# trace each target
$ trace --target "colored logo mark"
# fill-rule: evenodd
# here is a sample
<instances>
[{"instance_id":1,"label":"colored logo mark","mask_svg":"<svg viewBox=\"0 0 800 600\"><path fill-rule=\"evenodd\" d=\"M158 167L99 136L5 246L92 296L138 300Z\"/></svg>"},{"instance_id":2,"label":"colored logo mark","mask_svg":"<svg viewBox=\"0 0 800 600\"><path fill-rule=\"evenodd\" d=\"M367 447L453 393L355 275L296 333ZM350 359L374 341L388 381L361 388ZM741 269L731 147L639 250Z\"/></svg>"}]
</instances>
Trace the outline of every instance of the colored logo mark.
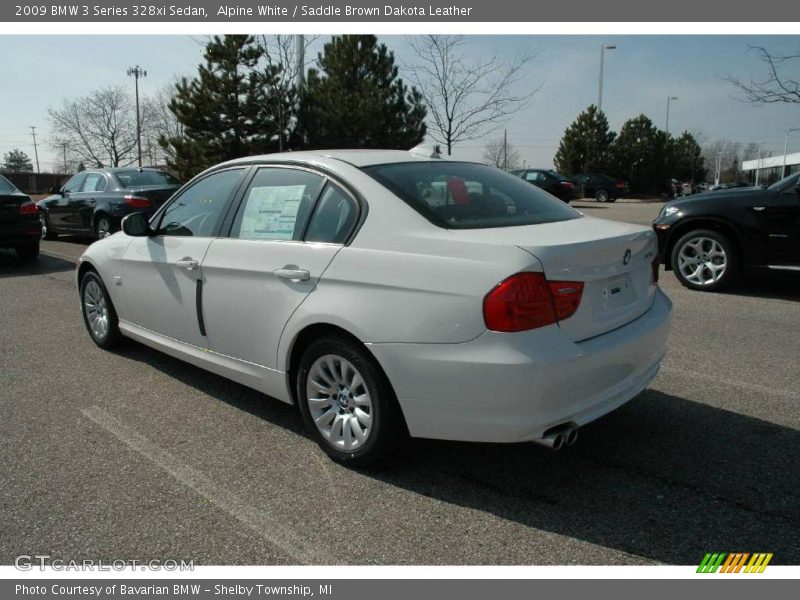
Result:
<instances>
[{"instance_id":1,"label":"colored logo mark","mask_svg":"<svg viewBox=\"0 0 800 600\"><path fill-rule=\"evenodd\" d=\"M737 573L741 572L746 573L763 573L773 556L773 553L706 553L696 572L701 573Z\"/></svg>"}]
</instances>

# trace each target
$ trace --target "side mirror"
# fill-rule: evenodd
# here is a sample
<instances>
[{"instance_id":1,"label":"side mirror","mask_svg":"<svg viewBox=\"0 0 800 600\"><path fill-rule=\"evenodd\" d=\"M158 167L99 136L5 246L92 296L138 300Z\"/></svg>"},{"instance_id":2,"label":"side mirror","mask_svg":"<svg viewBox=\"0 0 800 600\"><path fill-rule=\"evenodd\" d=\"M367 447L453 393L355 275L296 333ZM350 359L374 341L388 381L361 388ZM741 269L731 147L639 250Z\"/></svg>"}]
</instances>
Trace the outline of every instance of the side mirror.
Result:
<instances>
[{"instance_id":1,"label":"side mirror","mask_svg":"<svg viewBox=\"0 0 800 600\"><path fill-rule=\"evenodd\" d=\"M137 237L141 237L152 236L154 233L150 227L148 219L144 213L131 213L123 218L121 224L123 232L128 236Z\"/></svg>"}]
</instances>

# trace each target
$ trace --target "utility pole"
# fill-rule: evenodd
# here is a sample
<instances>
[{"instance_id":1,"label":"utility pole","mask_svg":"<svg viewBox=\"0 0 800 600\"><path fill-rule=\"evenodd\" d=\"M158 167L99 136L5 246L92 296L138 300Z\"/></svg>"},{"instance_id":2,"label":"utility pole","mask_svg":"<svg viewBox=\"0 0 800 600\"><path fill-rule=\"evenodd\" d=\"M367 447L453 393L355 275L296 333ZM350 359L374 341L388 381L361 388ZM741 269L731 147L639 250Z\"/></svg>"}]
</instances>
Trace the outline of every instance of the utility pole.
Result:
<instances>
[{"instance_id":1,"label":"utility pole","mask_svg":"<svg viewBox=\"0 0 800 600\"><path fill-rule=\"evenodd\" d=\"M60 145L62 150L63 164L64 165L63 170L63 174L67 174L67 159L66 152L67 146L66 142L62 142Z\"/></svg>"},{"instance_id":2,"label":"utility pole","mask_svg":"<svg viewBox=\"0 0 800 600\"><path fill-rule=\"evenodd\" d=\"M670 102L678 99L678 97L672 96L668 96L667 99L666 117L665 130L668 137L669 133L669 126L670 106Z\"/></svg>"},{"instance_id":3,"label":"utility pole","mask_svg":"<svg viewBox=\"0 0 800 600\"><path fill-rule=\"evenodd\" d=\"M141 129L138 79L147 76L147 72L137 65L134 67L129 68L127 72L128 76L133 76L135 79L136 113L137 144L138 156L138 167L142 167Z\"/></svg>"},{"instance_id":4,"label":"utility pole","mask_svg":"<svg viewBox=\"0 0 800 600\"><path fill-rule=\"evenodd\" d=\"M612 50L616 49L616 45L601 44L601 52L600 63L599 78L598 101L598 112L602 111L603 88L604 72L604 55L606 50Z\"/></svg>"},{"instance_id":5,"label":"utility pole","mask_svg":"<svg viewBox=\"0 0 800 600\"><path fill-rule=\"evenodd\" d=\"M33 138L34 152L35 152L36 168L37 173L39 173L40 169L38 155L38 148L36 138L36 132L35 134L36 126L30 126L32 138Z\"/></svg>"},{"instance_id":6,"label":"utility pole","mask_svg":"<svg viewBox=\"0 0 800 600\"><path fill-rule=\"evenodd\" d=\"M295 36L296 71L295 76L295 82L298 94L299 95L304 85L304 73L305 63L304 54L305 50L304 39L304 35L300 34Z\"/></svg>"},{"instance_id":7,"label":"utility pole","mask_svg":"<svg viewBox=\"0 0 800 600\"><path fill-rule=\"evenodd\" d=\"M763 141L758 143L757 164L755 178L755 186L758 186L759 178L761 163L761 149L764 143Z\"/></svg>"},{"instance_id":8,"label":"utility pole","mask_svg":"<svg viewBox=\"0 0 800 600\"><path fill-rule=\"evenodd\" d=\"M715 166L715 185L719 185L720 183L721 176L722 152L718 152L716 157Z\"/></svg>"},{"instance_id":9,"label":"utility pole","mask_svg":"<svg viewBox=\"0 0 800 600\"><path fill-rule=\"evenodd\" d=\"M503 156L504 154L504 170L508 172L508 164L507 141L507 129L504 129Z\"/></svg>"},{"instance_id":10,"label":"utility pole","mask_svg":"<svg viewBox=\"0 0 800 600\"><path fill-rule=\"evenodd\" d=\"M788 145L789 133L800 131L800 128L790 128L784 130L785 136L785 140L783 156L783 161L782 166L781 175L779 179L786 177L786 168Z\"/></svg>"}]
</instances>

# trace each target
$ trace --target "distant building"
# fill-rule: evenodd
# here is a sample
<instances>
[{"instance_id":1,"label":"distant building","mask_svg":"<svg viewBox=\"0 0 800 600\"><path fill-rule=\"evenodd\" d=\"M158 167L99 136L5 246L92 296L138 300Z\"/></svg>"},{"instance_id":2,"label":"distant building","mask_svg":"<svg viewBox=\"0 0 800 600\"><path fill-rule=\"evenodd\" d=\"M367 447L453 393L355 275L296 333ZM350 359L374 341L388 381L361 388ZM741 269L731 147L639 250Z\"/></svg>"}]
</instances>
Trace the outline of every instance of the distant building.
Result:
<instances>
[{"instance_id":1,"label":"distant building","mask_svg":"<svg viewBox=\"0 0 800 600\"><path fill-rule=\"evenodd\" d=\"M787 154L785 158L785 171L784 168L784 155L780 154L775 156L765 157L758 159L743 161L741 169L746 175L750 182L755 182L756 169L758 172L758 180L759 184L770 184L792 174L796 173L800 171L800 152Z\"/></svg>"}]
</instances>

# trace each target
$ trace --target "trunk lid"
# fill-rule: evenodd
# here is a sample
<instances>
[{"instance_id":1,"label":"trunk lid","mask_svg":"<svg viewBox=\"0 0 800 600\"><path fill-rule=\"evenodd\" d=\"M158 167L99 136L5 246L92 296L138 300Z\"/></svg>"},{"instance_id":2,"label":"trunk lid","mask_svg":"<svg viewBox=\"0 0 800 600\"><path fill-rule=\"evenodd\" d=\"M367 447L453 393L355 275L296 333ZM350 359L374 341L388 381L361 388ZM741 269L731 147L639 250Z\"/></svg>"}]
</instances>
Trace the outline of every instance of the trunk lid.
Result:
<instances>
[{"instance_id":1,"label":"trunk lid","mask_svg":"<svg viewBox=\"0 0 800 600\"><path fill-rule=\"evenodd\" d=\"M179 188L179 186L140 186L138 187L129 189L124 194L150 199L154 210L160 208Z\"/></svg>"},{"instance_id":2,"label":"trunk lid","mask_svg":"<svg viewBox=\"0 0 800 600\"><path fill-rule=\"evenodd\" d=\"M575 281L584 283L580 305L572 316L559 322L561 329L575 342L599 335L624 325L645 313L652 304L656 288L652 281L652 264L657 252L657 242L652 229L643 226L587 217L538 225L477 230L460 230L457 235L468 235L475 241L516 245L539 260L531 270L542 270L549 281Z\"/></svg>"},{"instance_id":3,"label":"trunk lid","mask_svg":"<svg viewBox=\"0 0 800 600\"><path fill-rule=\"evenodd\" d=\"M8 223L15 222L20 219L19 206L26 202L30 202L30 197L22 193L8 193L0 194L0 223Z\"/></svg>"}]
</instances>

